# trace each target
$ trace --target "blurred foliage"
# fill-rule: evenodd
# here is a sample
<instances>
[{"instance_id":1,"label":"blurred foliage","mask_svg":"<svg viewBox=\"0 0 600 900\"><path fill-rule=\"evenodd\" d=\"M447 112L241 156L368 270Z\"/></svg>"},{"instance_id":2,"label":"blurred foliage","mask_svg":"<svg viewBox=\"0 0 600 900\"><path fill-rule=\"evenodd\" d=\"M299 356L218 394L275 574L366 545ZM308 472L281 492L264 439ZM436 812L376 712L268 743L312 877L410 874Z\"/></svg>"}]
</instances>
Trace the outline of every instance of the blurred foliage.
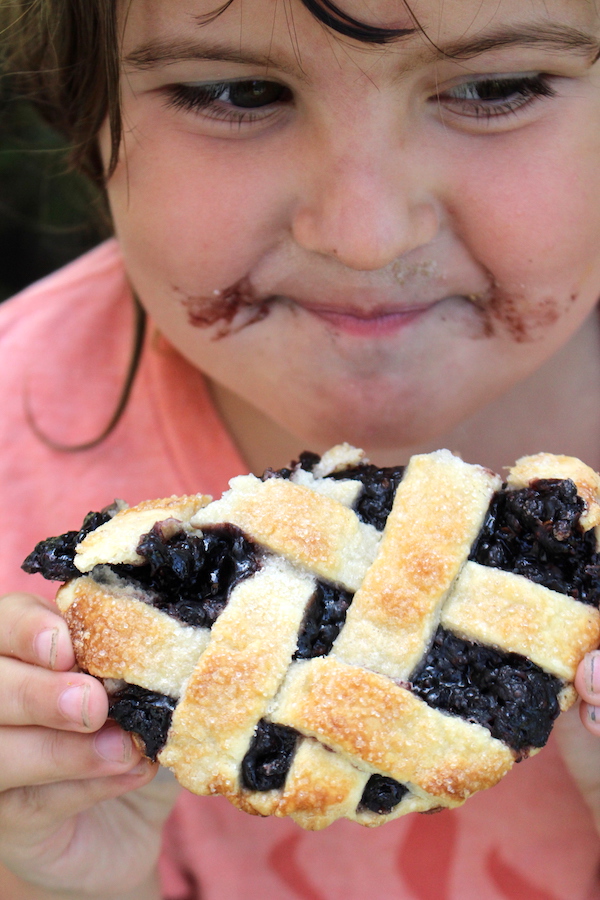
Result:
<instances>
[{"instance_id":1,"label":"blurred foliage","mask_svg":"<svg viewBox=\"0 0 600 900\"><path fill-rule=\"evenodd\" d=\"M96 244L109 234L101 212L102 206L96 190L82 175L69 171L64 141L42 121L30 103L16 97L7 78L0 81L0 302L27 285L60 267Z\"/></svg>"}]
</instances>

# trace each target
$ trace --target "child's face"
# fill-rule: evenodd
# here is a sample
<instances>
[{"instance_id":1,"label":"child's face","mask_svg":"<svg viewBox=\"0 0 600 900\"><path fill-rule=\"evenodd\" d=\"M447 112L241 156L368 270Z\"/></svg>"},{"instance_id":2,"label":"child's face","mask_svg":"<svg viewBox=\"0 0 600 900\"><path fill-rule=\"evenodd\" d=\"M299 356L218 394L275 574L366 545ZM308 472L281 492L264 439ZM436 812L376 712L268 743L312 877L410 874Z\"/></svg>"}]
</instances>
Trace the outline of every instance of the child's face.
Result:
<instances>
[{"instance_id":1,"label":"child's face","mask_svg":"<svg viewBox=\"0 0 600 900\"><path fill-rule=\"evenodd\" d=\"M600 33L600 15L593 0L413 0L412 9L425 31L379 48L331 34L295 0L238 0L208 25L198 19L218 7L218 0L132 0L125 27L123 88L124 148L108 194L133 285L161 330L198 367L315 448L344 439L372 448L408 445L443 432L542 365L582 325L600 295L600 64L593 65ZM340 0L340 7L363 22L409 28L415 25L400 0ZM448 49L456 58L443 58L433 45Z\"/></svg>"}]
</instances>

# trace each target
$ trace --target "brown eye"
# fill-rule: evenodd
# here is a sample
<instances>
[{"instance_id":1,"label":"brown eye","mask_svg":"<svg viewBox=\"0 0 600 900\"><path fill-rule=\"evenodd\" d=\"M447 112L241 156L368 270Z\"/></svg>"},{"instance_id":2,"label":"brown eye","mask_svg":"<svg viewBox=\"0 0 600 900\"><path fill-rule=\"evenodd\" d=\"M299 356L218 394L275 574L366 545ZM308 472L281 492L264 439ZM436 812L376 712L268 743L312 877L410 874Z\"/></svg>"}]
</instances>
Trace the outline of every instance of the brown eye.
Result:
<instances>
[{"instance_id":1,"label":"brown eye","mask_svg":"<svg viewBox=\"0 0 600 900\"><path fill-rule=\"evenodd\" d=\"M236 107L249 108L256 108L291 99L291 92L283 85L273 82L258 80L251 80L229 83L227 91L228 95L227 100Z\"/></svg>"}]
</instances>

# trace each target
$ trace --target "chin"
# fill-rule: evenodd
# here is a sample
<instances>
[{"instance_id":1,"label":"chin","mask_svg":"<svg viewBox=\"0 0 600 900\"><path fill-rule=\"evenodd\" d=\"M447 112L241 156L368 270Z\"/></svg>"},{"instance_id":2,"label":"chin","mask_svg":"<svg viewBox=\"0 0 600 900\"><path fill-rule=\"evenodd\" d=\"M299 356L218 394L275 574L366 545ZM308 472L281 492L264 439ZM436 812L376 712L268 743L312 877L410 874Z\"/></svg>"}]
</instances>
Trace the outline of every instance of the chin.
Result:
<instances>
[{"instance_id":1,"label":"chin","mask_svg":"<svg viewBox=\"0 0 600 900\"><path fill-rule=\"evenodd\" d=\"M434 436L415 423L411 424L397 419L393 422L378 420L364 421L355 412L355 416L341 417L337 415L334 421L321 420L300 429L296 425L289 428L297 437L303 448L321 452L334 445L345 442L364 449L367 454L375 459L379 456L395 453L397 457L402 448L412 446L427 440Z\"/></svg>"}]
</instances>

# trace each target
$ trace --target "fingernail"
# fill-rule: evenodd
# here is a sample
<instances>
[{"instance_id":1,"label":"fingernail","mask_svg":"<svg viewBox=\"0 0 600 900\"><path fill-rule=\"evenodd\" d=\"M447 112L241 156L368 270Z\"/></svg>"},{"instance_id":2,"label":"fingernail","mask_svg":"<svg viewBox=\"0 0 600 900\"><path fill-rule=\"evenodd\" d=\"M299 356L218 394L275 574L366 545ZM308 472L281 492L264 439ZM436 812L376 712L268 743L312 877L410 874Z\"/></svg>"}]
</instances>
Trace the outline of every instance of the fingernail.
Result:
<instances>
[{"instance_id":1,"label":"fingernail","mask_svg":"<svg viewBox=\"0 0 600 900\"><path fill-rule=\"evenodd\" d=\"M95 748L98 754L107 761L113 762L126 763L131 759L133 748L131 737L116 727L110 727L101 731L96 735L95 742Z\"/></svg>"},{"instance_id":2,"label":"fingernail","mask_svg":"<svg viewBox=\"0 0 600 900\"><path fill-rule=\"evenodd\" d=\"M128 774L141 775L145 775L148 771L151 765L150 760L143 757L138 764L132 768Z\"/></svg>"},{"instance_id":3,"label":"fingernail","mask_svg":"<svg viewBox=\"0 0 600 900\"><path fill-rule=\"evenodd\" d=\"M590 693L596 694L600 694L600 653L596 652L592 652L586 656L584 664L585 668L586 680Z\"/></svg>"},{"instance_id":4,"label":"fingernail","mask_svg":"<svg viewBox=\"0 0 600 900\"><path fill-rule=\"evenodd\" d=\"M595 724L600 723L600 708L594 706L588 705L587 709L587 713L589 721Z\"/></svg>"},{"instance_id":5,"label":"fingernail","mask_svg":"<svg viewBox=\"0 0 600 900\"><path fill-rule=\"evenodd\" d=\"M42 665L47 666L54 670L56 663L58 638L59 632L58 627L40 632L36 637L34 643L34 649Z\"/></svg>"},{"instance_id":6,"label":"fingernail","mask_svg":"<svg viewBox=\"0 0 600 900\"><path fill-rule=\"evenodd\" d=\"M73 722L90 729L89 706L90 684L81 684L70 687L63 691L58 700L58 704L61 711L65 716Z\"/></svg>"}]
</instances>

